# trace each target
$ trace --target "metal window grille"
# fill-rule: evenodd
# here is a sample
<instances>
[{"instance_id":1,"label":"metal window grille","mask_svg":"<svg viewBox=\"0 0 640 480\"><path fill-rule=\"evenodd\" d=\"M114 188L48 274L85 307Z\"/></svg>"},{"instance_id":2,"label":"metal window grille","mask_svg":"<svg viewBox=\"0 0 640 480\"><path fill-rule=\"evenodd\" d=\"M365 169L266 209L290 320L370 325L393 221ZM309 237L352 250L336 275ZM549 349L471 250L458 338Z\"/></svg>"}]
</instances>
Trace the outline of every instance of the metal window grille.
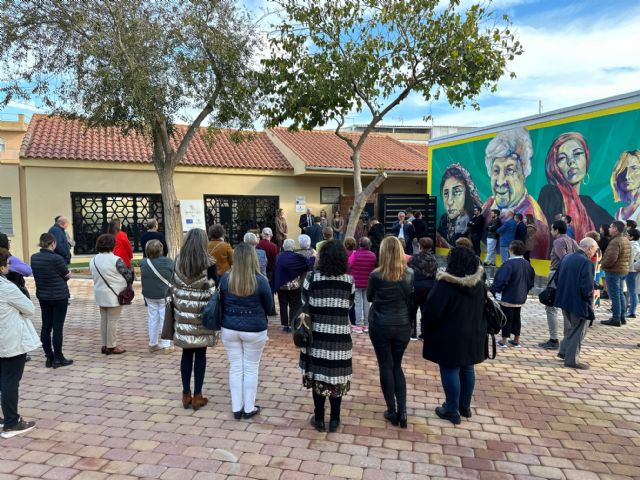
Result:
<instances>
[{"instance_id":1,"label":"metal window grille","mask_svg":"<svg viewBox=\"0 0 640 480\"><path fill-rule=\"evenodd\" d=\"M158 194L91 193L71 193L73 237L76 243L74 250L74 254L90 254L95 253L95 245L98 235L106 233L109 221L114 218L120 219L122 223L122 229L128 236L134 252L141 252L140 237L146 230L146 218L157 218L159 225L159 230L164 232L164 219L162 197Z\"/></svg>"}]
</instances>

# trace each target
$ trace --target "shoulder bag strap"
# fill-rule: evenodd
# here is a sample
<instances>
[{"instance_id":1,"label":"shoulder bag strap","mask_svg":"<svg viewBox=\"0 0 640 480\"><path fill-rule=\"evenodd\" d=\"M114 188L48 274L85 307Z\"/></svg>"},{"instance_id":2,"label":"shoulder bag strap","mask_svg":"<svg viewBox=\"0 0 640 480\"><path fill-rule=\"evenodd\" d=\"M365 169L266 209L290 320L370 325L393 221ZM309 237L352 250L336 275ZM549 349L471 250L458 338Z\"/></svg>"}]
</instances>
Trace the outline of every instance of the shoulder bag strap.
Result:
<instances>
[{"instance_id":1,"label":"shoulder bag strap","mask_svg":"<svg viewBox=\"0 0 640 480\"><path fill-rule=\"evenodd\" d=\"M158 279L162 281L168 288L171 288L171 283L166 280L158 271L153 264L148 258L145 258L146 262L149 266Z\"/></svg>"},{"instance_id":2,"label":"shoulder bag strap","mask_svg":"<svg viewBox=\"0 0 640 480\"><path fill-rule=\"evenodd\" d=\"M102 279L106 285L112 292L117 298L118 296L118 295L109 284L102 274L98 268L94 257L93 264L96 270L99 274Z\"/></svg>"}]
</instances>

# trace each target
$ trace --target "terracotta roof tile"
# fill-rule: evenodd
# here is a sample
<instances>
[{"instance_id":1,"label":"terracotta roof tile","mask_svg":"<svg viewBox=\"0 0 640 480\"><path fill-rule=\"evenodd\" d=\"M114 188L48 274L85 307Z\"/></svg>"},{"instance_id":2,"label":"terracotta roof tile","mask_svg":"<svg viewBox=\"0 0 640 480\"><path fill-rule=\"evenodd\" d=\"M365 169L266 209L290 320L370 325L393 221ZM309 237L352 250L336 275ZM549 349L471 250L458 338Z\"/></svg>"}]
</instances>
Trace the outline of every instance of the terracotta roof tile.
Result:
<instances>
[{"instance_id":1,"label":"terracotta roof tile","mask_svg":"<svg viewBox=\"0 0 640 480\"><path fill-rule=\"evenodd\" d=\"M151 163L152 148L149 141L140 134L133 132L125 136L115 127L87 129L79 120L66 120L59 117L43 115L33 115L23 143L21 157L44 159L66 159L123 162ZM205 129L201 129L194 137L181 164L185 165L230 168L265 169L285 170L293 168L282 154L273 144L264 132L257 132L252 140L236 144L230 140L229 131L223 130L215 138L210 148L205 141ZM176 137L186 130L186 126L177 126ZM172 140L173 145L177 148L176 142Z\"/></svg>"},{"instance_id":2,"label":"terracotta roof tile","mask_svg":"<svg viewBox=\"0 0 640 480\"><path fill-rule=\"evenodd\" d=\"M333 131L304 131L292 132L284 128L277 128L272 131L276 136L297 154L305 163L307 167L334 168L354 168L350 158L351 150L343 140L337 137ZM366 140L361 153L362 169L376 169L383 166L388 170L402 171L423 172L427 171L427 161L426 156L421 155L422 150L417 150L390 137L379 134L371 134ZM346 134L355 140L359 139L359 134Z\"/></svg>"}]
</instances>

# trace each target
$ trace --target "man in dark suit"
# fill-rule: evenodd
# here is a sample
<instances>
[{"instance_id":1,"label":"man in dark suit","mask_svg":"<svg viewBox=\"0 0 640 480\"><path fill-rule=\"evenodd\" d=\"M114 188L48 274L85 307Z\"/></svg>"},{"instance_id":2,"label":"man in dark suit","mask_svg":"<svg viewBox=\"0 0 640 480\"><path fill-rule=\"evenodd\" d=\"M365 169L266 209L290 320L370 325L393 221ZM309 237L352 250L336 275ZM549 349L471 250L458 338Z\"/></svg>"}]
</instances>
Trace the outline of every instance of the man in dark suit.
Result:
<instances>
[{"instance_id":1,"label":"man in dark suit","mask_svg":"<svg viewBox=\"0 0 640 480\"><path fill-rule=\"evenodd\" d=\"M311 208L307 208L306 214L302 214L300 217L299 222L299 227L301 230L301 234L305 234L306 228L313 226L314 222L314 216L313 216Z\"/></svg>"},{"instance_id":2,"label":"man in dark suit","mask_svg":"<svg viewBox=\"0 0 640 480\"><path fill-rule=\"evenodd\" d=\"M310 237L311 241L311 248L315 249L317 243L323 240L323 229L321 225L320 226L321 221L321 217L317 216L313 218L313 224L305 229L304 233Z\"/></svg>"},{"instance_id":3,"label":"man in dark suit","mask_svg":"<svg viewBox=\"0 0 640 480\"><path fill-rule=\"evenodd\" d=\"M406 216L404 211L400 211L398 214L398 222L395 222L391 229L393 234L397 237L403 240L405 245L404 250L407 255L412 255L413 251L413 241L415 237L415 230L413 224L405 219Z\"/></svg>"}]
</instances>

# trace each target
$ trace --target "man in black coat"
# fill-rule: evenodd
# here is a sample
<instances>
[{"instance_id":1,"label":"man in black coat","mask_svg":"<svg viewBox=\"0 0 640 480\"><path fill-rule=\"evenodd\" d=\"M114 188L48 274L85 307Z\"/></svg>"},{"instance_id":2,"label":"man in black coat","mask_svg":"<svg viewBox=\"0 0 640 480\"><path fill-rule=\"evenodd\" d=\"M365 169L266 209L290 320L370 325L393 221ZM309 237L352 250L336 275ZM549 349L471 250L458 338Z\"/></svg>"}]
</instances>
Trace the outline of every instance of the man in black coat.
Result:
<instances>
[{"instance_id":1,"label":"man in black coat","mask_svg":"<svg viewBox=\"0 0 640 480\"><path fill-rule=\"evenodd\" d=\"M168 247L164 235L158 231L159 227L158 221L153 218L147 219L147 231L141 236L140 241L140 245L143 253L143 257L146 257L146 244L150 241L155 239L160 241L163 247L163 256L167 257L168 253Z\"/></svg>"},{"instance_id":2,"label":"man in black coat","mask_svg":"<svg viewBox=\"0 0 640 480\"><path fill-rule=\"evenodd\" d=\"M467 227L470 234L471 239L474 248L474 252L479 256L481 252L481 248L480 244L484 231L485 222L484 217L480 208L476 206L473 211L473 216L468 223ZM525 232L526 234L526 227Z\"/></svg>"},{"instance_id":3,"label":"man in black coat","mask_svg":"<svg viewBox=\"0 0 640 480\"><path fill-rule=\"evenodd\" d=\"M398 214L398 221L394 223L391 230L394 235L395 236L404 240L405 247L404 248L406 255L413 255L413 240L416 238L415 231L413 224L405 219L406 216L404 211L400 211Z\"/></svg>"},{"instance_id":4,"label":"man in black coat","mask_svg":"<svg viewBox=\"0 0 640 480\"><path fill-rule=\"evenodd\" d=\"M299 221L299 227L301 230L301 234L304 234L307 228L313 226L314 220L314 216L313 216L311 208L307 208L306 213L301 215Z\"/></svg>"},{"instance_id":5,"label":"man in black coat","mask_svg":"<svg viewBox=\"0 0 640 480\"><path fill-rule=\"evenodd\" d=\"M527 228L525 223L523 220L523 216L521 213L517 213L514 215L514 219L516 222L516 227L515 236L514 240L519 240L526 244L526 240Z\"/></svg>"},{"instance_id":6,"label":"man in black coat","mask_svg":"<svg viewBox=\"0 0 640 480\"><path fill-rule=\"evenodd\" d=\"M317 243L323 240L323 229L321 225L320 226L321 221L321 217L317 216L313 218L313 224L305 229L304 233L310 237L311 241L311 248L315 249Z\"/></svg>"},{"instance_id":7,"label":"man in black coat","mask_svg":"<svg viewBox=\"0 0 640 480\"><path fill-rule=\"evenodd\" d=\"M69 225L69 220L63 216L56 217L54 225L49 229L48 233L54 237L56 244L55 253L61 256L65 261L66 266L70 264L71 256L71 251L69 241L66 234L66 230Z\"/></svg>"}]
</instances>

